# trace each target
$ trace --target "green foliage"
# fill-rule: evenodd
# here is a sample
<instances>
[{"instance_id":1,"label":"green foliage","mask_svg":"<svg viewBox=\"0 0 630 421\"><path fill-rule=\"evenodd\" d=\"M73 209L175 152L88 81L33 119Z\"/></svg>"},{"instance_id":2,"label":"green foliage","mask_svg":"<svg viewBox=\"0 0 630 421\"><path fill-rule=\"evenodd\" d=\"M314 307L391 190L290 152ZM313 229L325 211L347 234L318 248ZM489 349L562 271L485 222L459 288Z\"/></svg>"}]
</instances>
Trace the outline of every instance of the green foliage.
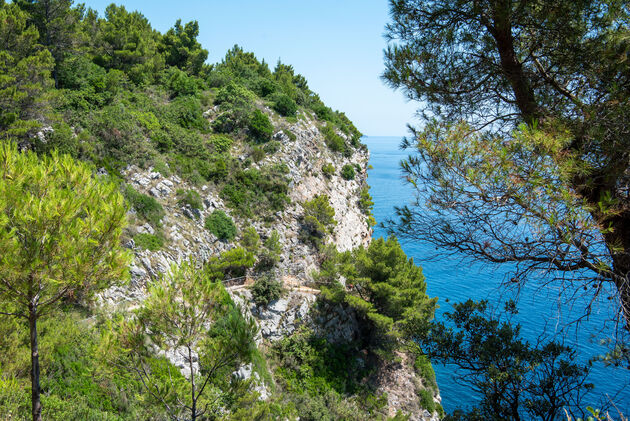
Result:
<instances>
[{"instance_id":1,"label":"green foliage","mask_svg":"<svg viewBox=\"0 0 630 421\"><path fill-rule=\"evenodd\" d=\"M147 163L151 156L155 154L151 146L146 140L142 123L137 114L133 113L132 109L122 104L116 103L105 107L93 114L90 123L89 121L90 132L99 139L103 146L104 154L122 163L130 161L138 163L142 165Z\"/></svg>"},{"instance_id":2,"label":"green foliage","mask_svg":"<svg viewBox=\"0 0 630 421\"><path fill-rule=\"evenodd\" d=\"M205 220L204 227L220 239L229 241L236 237L237 229L232 219L221 210L214 210Z\"/></svg>"},{"instance_id":3,"label":"green foliage","mask_svg":"<svg viewBox=\"0 0 630 421\"><path fill-rule=\"evenodd\" d=\"M283 210L288 201L288 181L281 168L272 166L260 169L253 169L235 172L221 190L220 195L233 210L241 216L249 218L257 218L266 217L269 213Z\"/></svg>"},{"instance_id":4,"label":"green foliage","mask_svg":"<svg viewBox=\"0 0 630 421\"><path fill-rule=\"evenodd\" d=\"M242 247L250 253L255 254L258 252L260 244L260 237L256 230L253 226L249 226L242 231L242 235L241 242Z\"/></svg>"},{"instance_id":5,"label":"green foliage","mask_svg":"<svg viewBox=\"0 0 630 421\"><path fill-rule=\"evenodd\" d=\"M279 151L282 145L280 142L273 140L264 144L263 149L265 153L270 155L274 154Z\"/></svg>"},{"instance_id":6,"label":"green foliage","mask_svg":"<svg viewBox=\"0 0 630 421\"><path fill-rule=\"evenodd\" d=\"M173 27L166 32L161 39L161 42L158 48L164 54L166 64L170 66L174 66L193 75L199 75L203 67L208 55L208 51L202 48L200 44L197 40L199 33L199 27L197 21L191 21L182 26L180 18L178 19Z\"/></svg>"},{"instance_id":7,"label":"green foliage","mask_svg":"<svg viewBox=\"0 0 630 421\"><path fill-rule=\"evenodd\" d=\"M437 392L438 388L434 370L432 366L431 362L427 356L423 354L416 356L414 363L414 368L417 374L426 382L426 386L432 391Z\"/></svg>"},{"instance_id":8,"label":"green foliage","mask_svg":"<svg viewBox=\"0 0 630 421\"><path fill-rule=\"evenodd\" d=\"M273 275L268 273L268 274L263 275L256 280L250 289L254 303L257 305L266 307L269 303L278 299L285 293L285 291L280 281L276 279Z\"/></svg>"},{"instance_id":9,"label":"green foliage","mask_svg":"<svg viewBox=\"0 0 630 421\"><path fill-rule=\"evenodd\" d=\"M264 159L266 155L266 154L263 148L256 146L252 149L252 153L251 156L254 162L258 162Z\"/></svg>"},{"instance_id":10,"label":"green foliage","mask_svg":"<svg viewBox=\"0 0 630 421\"><path fill-rule=\"evenodd\" d=\"M203 209L203 205L201 197L197 191L191 190L177 189L176 193L177 201L178 205L183 206L188 206L194 209L200 210Z\"/></svg>"},{"instance_id":11,"label":"green foliage","mask_svg":"<svg viewBox=\"0 0 630 421\"><path fill-rule=\"evenodd\" d=\"M331 163L327 163L322 166L322 172L326 178L330 179L335 173L335 168L333 164Z\"/></svg>"},{"instance_id":12,"label":"green foliage","mask_svg":"<svg viewBox=\"0 0 630 421\"><path fill-rule=\"evenodd\" d=\"M585 383L588 369L575 363L575 350L555 342L540 342L533 346L521 338L519 325L513 325L508 317L516 312L513 301L506 304L507 319L495 316L487 307L487 302L468 301L454 305L454 311L445 315L448 325L442 322L434 322L427 336L420 338L422 347L432 361L454 364L467 370L466 382L474 389L480 391L480 402L473 412L483 419L554 419L564 415L562 407L579 407L580 391L589 390L593 386Z\"/></svg>"},{"instance_id":13,"label":"green foliage","mask_svg":"<svg viewBox=\"0 0 630 421\"><path fill-rule=\"evenodd\" d=\"M154 198L145 194L143 194L137 191L130 185L126 185L123 193L125 198L136 212L138 216L147 221L154 227L158 227L161 226L161 220L165 214L164 210L160 203Z\"/></svg>"},{"instance_id":14,"label":"green foliage","mask_svg":"<svg viewBox=\"0 0 630 421\"><path fill-rule=\"evenodd\" d=\"M273 109L283 116L295 116L298 107L295 101L285 94L277 93L272 96L273 105Z\"/></svg>"},{"instance_id":15,"label":"green foliage","mask_svg":"<svg viewBox=\"0 0 630 421\"><path fill-rule=\"evenodd\" d=\"M157 251L161 249L164 244L164 240L163 236L159 235L145 233L141 233L134 236L134 242L136 246L142 249L153 251Z\"/></svg>"},{"instance_id":16,"label":"green foliage","mask_svg":"<svg viewBox=\"0 0 630 421\"><path fill-rule=\"evenodd\" d=\"M263 243L264 247L259 256L258 269L263 270L268 270L273 268L280 260L281 255L282 251L282 245L280 242L280 238L279 233L275 230L273 230L269 237Z\"/></svg>"},{"instance_id":17,"label":"green foliage","mask_svg":"<svg viewBox=\"0 0 630 421\"><path fill-rule=\"evenodd\" d=\"M170 119L182 127L189 129L194 128L202 130L206 129L207 123L202 114L200 100L191 96L183 96L177 98L169 104L167 113L169 114Z\"/></svg>"},{"instance_id":18,"label":"green foliage","mask_svg":"<svg viewBox=\"0 0 630 421\"><path fill-rule=\"evenodd\" d=\"M224 104L231 107L245 107L256 101L256 95L252 92L243 86L234 82L231 82L219 90L215 99L215 104Z\"/></svg>"},{"instance_id":19,"label":"green foliage","mask_svg":"<svg viewBox=\"0 0 630 421\"><path fill-rule=\"evenodd\" d=\"M37 351L37 320L62 301L80 298L89 299L94 293L127 278L130 255L120 247L120 237L126 221L126 207L117 185L94 176L89 165L74 161L69 155L59 156L56 152L40 158L32 152L19 152L14 142L1 141L0 146L0 257L0 277L3 281L0 291L0 312L20 318L30 328L32 357L33 416L41 412L40 399L39 355Z\"/></svg>"},{"instance_id":20,"label":"green foliage","mask_svg":"<svg viewBox=\"0 0 630 421\"><path fill-rule=\"evenodd\" d=\"M256 141L260 142L264 142L269 141L273 132L273 126L270 120L267 115L260 111L261 110L255 109L251 115L248 125L249 132L251 137Z\"/></svg>"},{"instance_id":21,"label":"green foliage","mask_svg":"<svg viewBox=\"0 0 630 421\"><path fill-rule=\"evenodd\" d=\"M108 341L110 328L100 317L67 308L63 311L55 311L39 324L40 332L42 360L46 369L42 371L42 385L48 393L42 396L44 419L57 421L76 420L110 420L163 419L166 415L163 409L154 402L141 397L141 384L134 379L119 373L110 361L124 356L124 350L109 348ZM5 330L0 341L0 365L4 368L0 385L0 419L26 420L30 405L28 370L19 367L20 361L27 363L30 358L27 333L15 326L7 327L8 323L3 323Z\"/></svg>"},{"instance_id":22,"label":"green foliage","mask_svg":"<svg viewBox=\"0 0 630 421\"><path fill-rule=\"evenodd\" d=\"M186 73L174 67L170 67L162 72L160 84L167 88L173 98L181 96L194 96L198 94L203 85L203 83L198 79L190 76Z\"/></svg>"},{"instance_id":23,"label":"green foliage","mask_svg":"<svg viewBox=\"0 0 630 421\"><path fill-rule=\"evenodd\" d=\"M213 146L215 151L219 153L224 153L229 151L234 141L231 137L224 135L211 135L210 142Z\"/></svg>"},{"instance_id":24,"label":"green foliage","mask_svg":"<svg viewBox=\"0 0 630 421\"><path fill-rule=\"evenodd\" d=\"M288 137L290 141L294 141L298 138L297 137L294 133L289 130L283 129L283 133Z\"/></svg>"},{"instance_id":25,"label":"green foliage","mask_svg":"<svg viewBox=\"0 0 630 421\"><path fill-rule=\"evenodd\" d=\"M51 84L50 76L54 62L50 52L37 43L39 36L36 27L28 24L28 15L15 4L11 3L7 4L2 3L0 9L0 37L3 41L3 46L0 52L0 131L15 136L24 136L32 133L41 125L37 120L40 116L44 103L44 93Z\"/></svg>"},{"instance_id":26,"label":"green foliage","mask_svg":"<svg viewBox=\"0 0 630 421\"><path fill-rule=\"evenodd\" d=\"M237 277L241 277L245 275L247 269L253 267L255 260L254 254L241 247L237 247L224 252L219 256L212 257L205 268L206 274L207 272L211 279L217 281Z\"/></svg>"},{"instance_id":27,"label":"green foliage","mask_svg":"<svg viewBox=\"0 0 630 421\"><path fill-rule=\"evenodd\" d=\"M420 406L424 409L432 413L436 410L436 404L433 399L433 392L426 389L422 389L417 392L420 397Z\"/></svg>"},{"instance_id":28,"label":"green foliage","mask_svg":"<svg viewBox=\"0 0 630 421\"><path fill-rule=\"evenodd\" d=\"M400 245L393 236L385 240L381 238L372 241L368 248L358 248L350 252L339 253L332 246L321 249L322 259L321 270L313 275L316 281L321 286L323 298L331 302L350 306L364 319L366 328L362 340L374 349L388 351L402 343L412 344L420 338L425 337L429 321L433 318L437 299L426 296L426 285L421 268L415 265L412 260L407 258ZM345 290L337 281L342 275L346 280Z\"/></svg>"},{"instance_id":29,"label":"green foliage","mask_svg":"<svg viewBox=\"0 0 630 421\"><path fill-rule=\"evenodd\" d=\"M355 170L353 166L349 164L345 164L342 168L341 172L341 176L346 180L353 180L355 177Z\"/></svg>"},{"instance_id":30,"label":"green foliage","mask_svg":"<svg viewBox=\"0 0 630 421\"><path fill-rule=\"evenodd\" d=\"M159 396L172 417L186 415L194 419L204 411L204 406L211 411L218 411L219 407L213 403L213 395L229 394L232 374L241 364L249 363L256 348L254 340L256 329L254 320L244 320L239 308L234 306L221 282L212 282L205 271L199 270L193 262L186 262L179 266L173 266L168 274L153 284L143 305L137 312L137 318L123 323L121 345L131 350L129 361L131 369L146 385L148 393ZM176 380L177 388L160 389L155 386L160 383L159 374L150 368L151 343L165 348L186 349L190 376L184 379L177 369L175 374L168 370L168 375ZM198 355L198 368L191 359L192 351Z\"/></svg>"},{"instance_id":31,"label":"green foliage","mask_svg":"<svg viewBox=\"0 0 630 421\"><path fill-rule=\"evenodd\" d=\"M140 12L128 12L125 7L112 4L105 9L105 19L100 19L96 21L94 26L86 28L91 32L95 46L95 54L93 59L96 64L107 69L116 69L125 72L133 82L140 85L149 82L164 66L164 59L162 55L157 53L158 41L159 34L152 29L147 19Z\"/></svg>"},{"instance_id":32,"label":"green foliage","mask_svg":"<svg viewBox=\"0 0 630 421\"><path fill-rule=\"evenodd\" d=\"M345 151L346 147L345 142L342 137L338 135L335 131L334 127L328 124L320 129L320 131L324 136L325 142L329 149L335 152L341 152Z\"/></svg>"},{"instance_id":33,"label":"green foliage","mask_svg":"<svg viewBox=\"0 0 630 421\"><path fill-rule=\"evenodd\" d=\"M383 411L386 400L385 396L378 397L361 383L367 373L363 367L364 356L348 345L333 344L316 336L310 330L300 330L294 334L275 343L273 350L278 363L276 377L285 394L294 404L301 419L310 420L342 420L385 419ZM355 398L347 398L353 394Z\"/></svg>"},{"instance_id":34,"label":"green foliage","mask_svg":"<svg viewBox=\"0 0 630 421\"><path fill-rule=\"evenodd\" d=\"M369 185L365 184L362 188L360 193L360 197L358 201L358 205L361 210L367 217L367 224L371 227L376 225L376 221L373 216L372 212L374 203L371 196L369 192Z\"/></svg>"},{"instance_id":35,"label":"green foliage","mask_svg":"<svg viewBox=\"0 0 630 421\"><path fill-rule=\"evenodd\" d=\"M333 228L337 223L334 218L335 216L335 211L330 205L328 196L324 195L318 195L311 200L304 203L303 206L304 212L302 218L302 223L301 238L305 241L315 245L319 247L327 234L332 233Z\"/></svg>"},{"instance_id":36,"label":"green foliage","mask_svg":"<svg viewBox=\"0 0 630 421\"><path fill-rule=\"evenodd\" d=\"M421 268L415 265L412 259L408 259L397 241L393 236L385 240L381 238L372 241L367 249L362 248L356 249L353 254L355 269L346 272L348 282L352 284L357 291L361 291L361 297L365 297L378 313L395 321L393 327L396 333L404 338L421 338L426 330L428 321L433 318L437 299L430 299L426 294L426 283Z\"/></svg>"}]
</instances>

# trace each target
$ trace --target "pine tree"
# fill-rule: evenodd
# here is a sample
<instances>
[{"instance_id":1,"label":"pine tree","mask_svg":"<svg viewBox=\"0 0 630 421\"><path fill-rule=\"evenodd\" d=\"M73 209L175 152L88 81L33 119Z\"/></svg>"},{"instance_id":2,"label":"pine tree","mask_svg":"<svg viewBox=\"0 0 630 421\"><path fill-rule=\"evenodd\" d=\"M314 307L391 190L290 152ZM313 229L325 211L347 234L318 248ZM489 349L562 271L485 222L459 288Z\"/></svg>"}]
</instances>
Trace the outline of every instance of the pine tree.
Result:
<instances>
[{"instance_id":1,"label":"pine tree","mask_svg":"<svg viewBox=\"0 0 630 421\"><path fill-rule=\"evenodd\" d=\"M44 95L51 84L50 76L54 63L53 59L49 52L38 43L39 35L35 26L28 24L28 14L12 3L0 5L0 37L2 41L0 52L0 133L4 132L14 136L24 136L32 132L39 127L46 104Z\"/></svg>"},{"instance_id":2,"label":"pine tree","mask_svg":"<svg viewBox=\"0 0 630 421\"><path fill-rule=\"evenodd\" d=\"M19 153L16 144L4 141L0 146L0 314L17 317L27 322L30 332L32 396L32 416L34 421L43 419L40 398L40 371L37 322L65 299L88 298L98 291L126 278L128 274L129 254L121 249L120 238L126 218L126 207L123 198L115 184L102 181L95 177L87 165L76 162L68 155L60 156L56 153L40 158L32 152Z\"/></svg>"}]
</instances>

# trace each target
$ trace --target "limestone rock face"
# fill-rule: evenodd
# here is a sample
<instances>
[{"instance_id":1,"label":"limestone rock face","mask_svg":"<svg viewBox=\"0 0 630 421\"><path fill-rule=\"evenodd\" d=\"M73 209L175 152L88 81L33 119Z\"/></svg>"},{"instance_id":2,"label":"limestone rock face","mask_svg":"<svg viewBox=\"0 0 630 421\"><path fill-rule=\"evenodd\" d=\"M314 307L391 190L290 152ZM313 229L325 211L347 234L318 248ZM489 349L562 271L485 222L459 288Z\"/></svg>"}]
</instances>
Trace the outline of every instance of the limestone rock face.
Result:
<instances>
[{"instance_id":1,"label":"limestone rock face","mask_svg":"<svg viewBox=\"0 0 630 421\"><path fill-rule=\"evenodd\" d=\"M409 421L440 421L437 412L431 413L420 406L419 392L426 389L431 390L429 386L425 384L425 380L419 377L415 372L409 356L400 352L395 352L395 361L383 362L377 370L370 380L379 392L387 394L388 404L389 416L395 416L398 410L409 415ZM441 398L438 392L432 392L433 401L437 404L441 404Z\"/></svg>"},{"instance_id":2,"label":"limestone rock face","mask_svg":"<svg viewBox=\"0 0 630 421\"><path fill-rule=\"evenodd\" d=\"M275 272L289 290L286 295L264 307L255 306L247 287L230 287L229 292L248 318L253 316L259 327L258 343L275 341L292 334L304 323L334 342L351 342L357 338L360 327L356 314L340 306L322 305L317 300L317 290L311 289L312 273L319 265L316 249L300 240L302 204L318 195L328 195L337 223L332 234L326 240L342 252L370 244L372 231L357 203L367 178L368 150L361 148L355 149L351 156L345 157L328 149L315 121L304 114L289 129L294 136L289 137L284 131L278 131L273 138L281 145L278 151L251 165L253 169L276 164L285 164L288 169L290 203L284 210L273 215L273 222L244 220L231 213L212 183L200 186L194 186L174 175L166 177L152 168L146 169L130 166L121 172L126 182L139 192L152 196L161 204L165 212L160 229L165 238L164 246L158 251L141 250L132 237L137 234L155 234L158 228L138 219L133 208L128 217L132 221L125 246L134 251L135 259L130 269L131 282L123 287L110 288L100 296L100 302L106 306L130 309L137 307L145 297L147 287L174 264L190 258L203 262L238 245L238 238L231 242L222 241L204 228L204 219L216 210L222 210L234 220L239 229L252 225L264 241L276 229L283 249ZM415 393L408 383L401 383L396 379L409 378L405 367L386 367L387 377L383 377L383 384L392 383L392 389L382 388L388 392L390 409L395 413L397 409L410 412L413 420L434 420L411 402ZM201 197L203 209L196 209L178 204L177 193L179 189L196 191ZM175 349L159 350L185 373L190 371L190 362ZM342 167L348 163L358 169L354 180L346 180L339 175ZM251 366L243 366L234 375L249 379L253 375ZM255 382L263 399L270 395L266 387L258 377ZM329 177L323 176L322 167L332 163L336 173ZM211 109L206 116L214 115Z\"/></svg>"}]
</instances>

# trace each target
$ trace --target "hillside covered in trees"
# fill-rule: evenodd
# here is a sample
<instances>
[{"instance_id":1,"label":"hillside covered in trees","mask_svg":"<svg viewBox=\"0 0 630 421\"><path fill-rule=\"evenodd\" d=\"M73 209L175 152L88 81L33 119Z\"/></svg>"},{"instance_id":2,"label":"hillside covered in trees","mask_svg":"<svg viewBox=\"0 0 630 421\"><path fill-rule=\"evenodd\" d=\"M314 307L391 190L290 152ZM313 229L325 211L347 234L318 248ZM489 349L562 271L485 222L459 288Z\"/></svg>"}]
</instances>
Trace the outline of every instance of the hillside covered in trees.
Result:
<instances>
[{"instance_id":1,"label":"hillside covered in trees","mask_svg":"<svg viewBox=\"0 0 630 421\"><path fill-rule=\"evenodd\" d=\"M235 45L219 64L207 64L208 52L197 42L198 24L178 22L164 34L156 31L142 14L111 4L103 15L68 0L24 1L0 2L0 395L0 419L66 420L299 419L303 420L434 419L442 411L430 362L412 345L431 319L437 300L428 298L422 271L405 256L395 238L370 241L372 204L366 181L367 152L358 130L343 113L328 108L289 64L278 63L272 67ZM390 376L408 383L392 384Z\"/></svg>"}]
</instances>

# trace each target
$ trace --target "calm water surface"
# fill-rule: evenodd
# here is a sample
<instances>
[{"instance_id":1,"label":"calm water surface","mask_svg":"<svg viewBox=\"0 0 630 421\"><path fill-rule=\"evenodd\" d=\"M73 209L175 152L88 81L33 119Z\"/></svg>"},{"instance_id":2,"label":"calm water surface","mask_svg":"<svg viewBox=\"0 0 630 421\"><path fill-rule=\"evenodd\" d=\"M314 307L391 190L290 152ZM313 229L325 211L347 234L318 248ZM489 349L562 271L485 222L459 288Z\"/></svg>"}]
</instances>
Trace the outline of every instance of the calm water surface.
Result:
<instances>
[{"instance_id":1,"label":"calm water surface","mask_svg":"<svg viewBox=\"0 0 630 421\"><path fill-rule=\"evenodd\" d=\"M446 301L457 302L471 298L476 300L487 299L493 304L499 305L507 299L515 296L515 292L497 288L504 278L507 269L472 263L457 256L437 259L427 259L436 251L433 245L408 241L401 241L403 248L407 255L422 267L427 281L429 295L439 297L439 308L436 315L437 320L443 319L443 313L451 310L451 305ZM412 199L412 189L402 179L398 163L409 154L399 149L400 137L365 137L361 139L370 149L370 164L374 167L369 172L369 183L374 201L374 215L379 224L394 215L394 206L407 204ZM515 320L522 324L522 335L532 343L543 335L550 337L556 333L579 313L586 303L585 298L573 298L573 310L565 304L566 297L560 297L556 289L535 289L532 285L521 291L518 303L519 313ZM593 339L612 333L612 326L607 326L606 322L610 317L610 302L596 303L592 316L577 327L564 328L565 343L577 349L579 360L584 361L604 351ZM597 386L588 398L588 404L595 406L600 399L609 396L626 415L630 414L630 371L605 367L600 363L596 363L588 380ZM449 412L459 407L468 407L474 404L478 398L464 385L458 384L453 375L453 367L434 365L445 410ZM374 237L387 235L383 229L376 227Z\"/></svg>"}]
</instances>

